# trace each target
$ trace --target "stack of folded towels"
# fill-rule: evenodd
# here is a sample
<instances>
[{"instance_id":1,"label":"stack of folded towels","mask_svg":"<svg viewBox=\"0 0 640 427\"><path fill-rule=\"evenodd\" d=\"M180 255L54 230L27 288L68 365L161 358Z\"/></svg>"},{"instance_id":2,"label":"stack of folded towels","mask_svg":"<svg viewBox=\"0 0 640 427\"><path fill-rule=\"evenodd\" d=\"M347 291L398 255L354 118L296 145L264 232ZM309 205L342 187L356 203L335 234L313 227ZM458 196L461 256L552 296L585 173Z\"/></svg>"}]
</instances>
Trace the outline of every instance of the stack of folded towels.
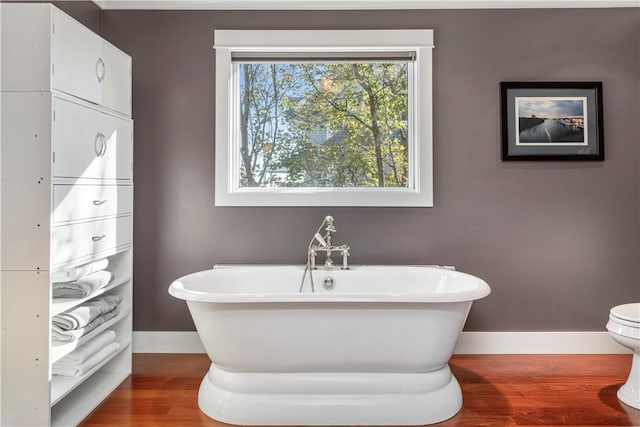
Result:
<instances>
[{"instance_id":1,"label":"stack of folded towels","mask_svg":"<svg viewBox=\"0 0 640 427\"><path fill-rule=\"evenodd\" d=\"M89 264L68 270L59 271L52 274L52 294L53 298L83 298L88 296L92 293L107 286L113 279L113 274L105 269L108 267L109 263L108 259L104 259Z\"/></svg>"},{"instance_id":2,"label":"stack of folded towels","mask_svg":"<svg viewBox=\"0 0 640 427\"><path fill-rule=\"evenodd\" d=\"M61 343L70 342L78 339L90 332L100 325L113 318L119 314L119 305L122 301L122 297L115 295L108 295L96 298L81 304L66 312L53 316L52 321L52 341Z\"/></svg>"},{"instance_id":3,"label":"stack of folded towels","mask_svg":"<svg viewBox=\"0 0 640 427\"><path fill-rule=\"evenodd\" d=\"M107 330L98 335L87 343L82 345L56 362L52 366L52 374L63 376L79 376L83 375L115 353L119 350L120 344L115 342L116 334L113 330Z\"/></svg>"}]
</instances>

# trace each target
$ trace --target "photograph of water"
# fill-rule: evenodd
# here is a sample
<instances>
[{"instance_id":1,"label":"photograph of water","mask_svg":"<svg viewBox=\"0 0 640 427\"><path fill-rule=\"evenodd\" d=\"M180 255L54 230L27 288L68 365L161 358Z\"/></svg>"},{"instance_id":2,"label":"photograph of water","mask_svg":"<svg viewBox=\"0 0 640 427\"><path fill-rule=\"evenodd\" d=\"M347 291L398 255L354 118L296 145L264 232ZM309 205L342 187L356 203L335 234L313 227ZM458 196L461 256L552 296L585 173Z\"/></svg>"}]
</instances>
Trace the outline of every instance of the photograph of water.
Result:
<instances>
[{"instance_id":1,"label":"photograph of water","mask_svg":"<svg viewBox=\"0 0 640 427\"><path fill-rule=\"evenodd\" d=\"M522 145L526 144L533 145L588 145L587 136L585 130L585 120L586 98L580 97L571 98L567 97L515 97L517 122L518 128L516 132L516 145Z\"/></svg>"}]
</instances>

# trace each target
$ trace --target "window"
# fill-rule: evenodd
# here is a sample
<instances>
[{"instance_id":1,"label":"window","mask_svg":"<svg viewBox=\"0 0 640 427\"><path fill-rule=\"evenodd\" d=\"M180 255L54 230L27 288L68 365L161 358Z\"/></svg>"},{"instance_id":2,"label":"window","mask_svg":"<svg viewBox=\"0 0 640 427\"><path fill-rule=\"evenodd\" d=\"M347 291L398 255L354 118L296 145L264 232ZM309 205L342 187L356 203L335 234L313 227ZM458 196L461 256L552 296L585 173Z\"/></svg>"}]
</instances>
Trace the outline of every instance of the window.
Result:
<instances>
[{"instance_id":1,"label":"window","mask_svg":"<svg viewBox=\"0 0 640 427\"><path fill-rule=\"evenodd\" d=\"M432 206L432 163L431 68L432 30L339 30L265 31L215 30L216 70L216 206Z\"/></svg>"}]
</instances>

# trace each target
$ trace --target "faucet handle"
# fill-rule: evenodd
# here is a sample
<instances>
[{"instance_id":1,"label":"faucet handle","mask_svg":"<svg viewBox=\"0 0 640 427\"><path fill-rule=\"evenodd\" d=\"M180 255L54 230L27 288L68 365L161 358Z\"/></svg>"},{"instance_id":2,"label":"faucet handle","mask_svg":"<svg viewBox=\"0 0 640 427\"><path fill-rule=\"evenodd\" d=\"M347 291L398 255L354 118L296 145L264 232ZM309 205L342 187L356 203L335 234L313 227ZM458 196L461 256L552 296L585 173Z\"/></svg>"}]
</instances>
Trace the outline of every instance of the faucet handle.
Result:
<instances>
[{"instance_id":1,"label":"faucet handle","mask_svg":"<svg viewBox=\"0 0 640 427\"><path fill-rule=\"evenodd\" d=\"M316 257L317 253L315 249L310 249L309 253L308 254L308 264L310 269L312 270L317 269L316 264Z\"/></svg>"},{"instance_id":2,"label":"faucet handle","mask_svg":"<svg viewBox=\"0 0 640 427\"><path fill-rule=\"evenodd\" d=\"M349 270L348 263L348 259L350 247L346 245L345 244L341 250L341 254L343 258L342 266L341 269L344 270Z\"/></svg>"}]
</instances>

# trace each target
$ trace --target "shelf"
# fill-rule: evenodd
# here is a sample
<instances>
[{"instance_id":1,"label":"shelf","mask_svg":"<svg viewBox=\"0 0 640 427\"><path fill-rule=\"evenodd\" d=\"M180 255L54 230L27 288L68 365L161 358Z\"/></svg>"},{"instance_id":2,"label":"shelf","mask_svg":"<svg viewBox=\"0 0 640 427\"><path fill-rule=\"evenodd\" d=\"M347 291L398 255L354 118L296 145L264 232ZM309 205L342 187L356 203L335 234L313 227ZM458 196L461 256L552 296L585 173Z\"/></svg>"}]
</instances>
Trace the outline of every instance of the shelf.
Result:
<instances>
[{"instance_id":1,"label":"shelf","mask_svg":"<svg viewBox=\"0 0 640 427\"><path fill-rule=\"evenodd\" d=\"M131 312L131 306L126 305L122 305L120 312L115 318L111 319L86 335L75 341L68 342L57 344L51 343L50 361L51 365L84 343L88 341L100 333L128 316Z\"/></svg>"},{"instance_id":2,"label":"shelf","mask_svg":"<svg viewBox=\"0 0 640 427\"><path fill-rule=\"evenodd\" d=\"M131 250L132 246L128 245L117 250L112 250L107 254L100 257L95 256L90 261L79 261L76 259L57 266L51 269L52 282L54 281L53 276L58 272L64 272L68 270L73 270L89 263L100 261L103 259L109 259L109 264L106 269L112 272L115 277L129 275L131 275L131 265L132 261ZM123 267L118 267L121 263Z\"/></svg>"},{"instance_id":3,"label":"shelf","mask_svg":"<svg viewBox=\"0 0 640 427\"><path fill-rule=\"evenodd\" d=\"M103 251L93 253L89 255L76 258L59 263L52 266L51 271L63 270L67 268L71 268L85 264L105 258L113 256L131 249L133 245L129 243L121 246L114 247Z\"/></svg>"},{"instance_id":4,"label":"shelf","mask_svg":"<svg viewBox=\"0 0 640 427\"><path fill-rule=\"evenodd\" d=\"M120 348L91 370L79 377L71 377L52 375L51 386L51 405L53 406L66 396L77 387L114 358L128 348L131 342L120 342Z\"/></svg>"},{"instance_id":5,"label":"shelf","mask_svg":"<svg viewBox=\"0 0 640 427\"><path fill-rule=\"evenodd\" d=\"M125 277L127 278L116 279L109 285L106 287L98 290L86 297L80 299L66 298L53 298L50 309L50 313L51 317L64 312L82 303L92 299L120 286L130 282L132 277Z\"/></svg>"},{"instance_id":6,"label":"shelf","mask_svg":"<svg viewBox=\"0 0 640 427\"><path fill-rule=\"evenodd\" d=\"M56 405L51 406L51 418L50 422L51 426L62 426L66 427L78 425L97 406L130 375L131 371L123 368L112 370L108 366L96 372L79 385L63 399L59 401ZM120 361L111 359L111 363L121 363ZM124 353L120 352L119 356L126 357ZM127 364L126 359L121 362Z\"/></svg>"}]
</instances>

